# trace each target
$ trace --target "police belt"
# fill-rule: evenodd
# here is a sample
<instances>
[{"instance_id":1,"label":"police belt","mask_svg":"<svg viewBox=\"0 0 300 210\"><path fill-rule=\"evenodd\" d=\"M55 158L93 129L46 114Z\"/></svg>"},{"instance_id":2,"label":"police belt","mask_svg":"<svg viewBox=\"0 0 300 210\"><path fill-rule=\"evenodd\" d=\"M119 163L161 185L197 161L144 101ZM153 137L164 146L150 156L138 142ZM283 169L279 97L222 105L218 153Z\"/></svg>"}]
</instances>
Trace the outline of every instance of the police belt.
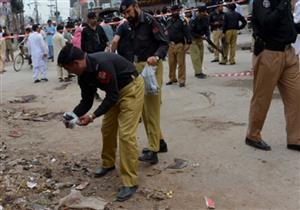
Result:
<instances>
[{"instance_id":1,"label":"police belt","mask_svg":"<svg viewBox=\"0 0 300 210\"><path fill-rule=\"evenodd\" d=\"M121 90L122 89L129 84L140 75L137 73L139 72L135 71L129 76L128 80L127 80L123 82L119 83L119 89Z\"/></svg>"},{"instance_id":2,"label":"police belt","mask_svg":"<svg viewBox=\"0 0 300 210\"><path fill-rule=\"evenodd\" d=\"M282 44L275 44L265 43L265 44L264 48L268 50L275 51L280 51L282 52L290 48L291 46L290 44L286 45Z\"/></svg>"}]
</instances>

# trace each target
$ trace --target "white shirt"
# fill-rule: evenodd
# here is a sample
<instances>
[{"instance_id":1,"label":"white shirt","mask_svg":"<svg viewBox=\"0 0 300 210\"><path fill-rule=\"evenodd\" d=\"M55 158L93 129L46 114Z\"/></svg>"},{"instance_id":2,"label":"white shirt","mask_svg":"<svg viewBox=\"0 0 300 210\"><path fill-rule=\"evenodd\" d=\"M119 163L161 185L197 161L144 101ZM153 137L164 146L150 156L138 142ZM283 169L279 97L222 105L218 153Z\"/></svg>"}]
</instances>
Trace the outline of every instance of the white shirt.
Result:
<instances>
[{"instance_id":1,"label":"white shirt","mask_svg":"<svg viewBox=\"0 0 300 210\"><path fill-rule=\"evenodd\" d=\"M47 49L46 44L41 34L37 32L34 32L30 34L28 40L28 51L29 53L32 57L32 61L34 66L37 65L39 65L40 61L44 59L44 55L47 54Z\"/></svg>"},{"instance_id":2,"label":"white shirt","mask_svg":"<svg viewBox=\"0 0 300 210\"><path fill-rule=\"evenodd\" d=\"M53 44L54 56L54 60L56 61L58 57L59 53L63 47L64 47L66 42L64 38L63 34L62 34L58 32L56 32L53 37Z\"/></svg>"}]
</instances>

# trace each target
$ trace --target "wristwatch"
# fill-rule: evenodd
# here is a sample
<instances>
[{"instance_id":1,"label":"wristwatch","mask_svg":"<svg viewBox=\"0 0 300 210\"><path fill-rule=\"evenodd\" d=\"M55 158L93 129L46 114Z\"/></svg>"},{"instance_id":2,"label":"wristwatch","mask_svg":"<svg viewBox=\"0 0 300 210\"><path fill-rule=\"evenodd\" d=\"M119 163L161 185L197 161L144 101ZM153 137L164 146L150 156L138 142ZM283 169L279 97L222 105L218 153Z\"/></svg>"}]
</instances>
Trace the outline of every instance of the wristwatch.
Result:
<instances>
[{"instance_id":1,"label":"wristwatch","mask_svg":"<svg viewBox=\"0 0 300 210\"><path fill-rule=\"evenodd\" d=\"M92 114L88 115L90 119L90 122L93 122L94 120L94 116L95 115Z\"/></svg>"}]
</instances>

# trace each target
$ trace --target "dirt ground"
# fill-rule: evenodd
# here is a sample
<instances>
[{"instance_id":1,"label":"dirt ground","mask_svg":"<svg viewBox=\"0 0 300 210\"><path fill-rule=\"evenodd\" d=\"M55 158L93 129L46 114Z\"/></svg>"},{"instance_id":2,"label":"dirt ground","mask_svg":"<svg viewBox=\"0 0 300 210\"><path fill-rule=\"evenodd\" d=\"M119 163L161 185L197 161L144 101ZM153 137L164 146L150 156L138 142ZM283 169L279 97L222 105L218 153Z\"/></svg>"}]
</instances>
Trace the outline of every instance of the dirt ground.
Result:
<instances>
[{"instance_id":1,"label":"dirt ground","mask_svg":"<svg viewBox=\"0 0 300 210\"><path fill-rule=\"evenodd\" d=\"M212 55L207 52L205 56L205 72L211 76L204 80L193 77L193 70L189 56L187 56L187 86L180 89L177 85L163 86L162 123L162 129L169 148L169 153L159 154L160 163L153 166L140 164L139 172L140 178L139 191L129 200L123 203L114 202L115 195L121 184L118 169L105 178L93 178L93 170L101 164L100 154L102 146L100 129L101 119L86 127L77 127L72 130L66 129L61 121L62 113L73 109L80 99L79 88L75 80L68 83L61 83L57 81L54 63L49 63L48 76L50 82L33 84L31 72L26 64L20 72L13 71L11 63L6 66L7 72L0 76L1 83L0 130L0 168L0 204L6 209L53 209L61 199L70 193L70 189L85 181L90 183L81 193L85 196L99 196L111 202L107 209L152 210L191 210L206 209L204 195L215 200L216 209L241 210L263 209L294 210L300 209L300 153L286 150L286 138L283 106L279 95L276 90L263 132L263 138L273 147L271 152L259 151L245 145L244 141L247 125L252 80L252 76L234 77L213 77L215 73L243 72L251 69L251 54L247 51L237 51L237 66L221 66L210 62ZM176 158L187 160L188 166L180 170L166 169ZM138 130L138 142L140 150L148 144L142 123ZM168 67L166 62L164 68L164 81L168 79ZM30 102L20 103L20 96L33 95L22 99ZM36 185L32 190L28 186L28 182ZM100 103L95 101L93 110Z\"/></svg>"}]
</instances>

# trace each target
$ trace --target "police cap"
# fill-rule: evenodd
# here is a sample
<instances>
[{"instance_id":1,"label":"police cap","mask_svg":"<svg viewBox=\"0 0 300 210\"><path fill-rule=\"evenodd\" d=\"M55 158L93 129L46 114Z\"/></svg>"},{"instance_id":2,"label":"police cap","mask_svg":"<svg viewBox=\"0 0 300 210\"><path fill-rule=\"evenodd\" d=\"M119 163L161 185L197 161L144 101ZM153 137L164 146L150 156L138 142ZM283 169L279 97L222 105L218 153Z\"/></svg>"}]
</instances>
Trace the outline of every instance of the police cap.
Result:
<instances>
[{"instance_id":1,"label":"police cap","mask_svg":"<svg viewBox=\"0 0 300 210\"><path fill-rule=\"evenodd\" d=\"M123 12L129 7L134 4L136 4L136 0L122 0L121 4L120 5L120 12L122 13Z\"/></svg>"},{"instance_id":2,"label":"police cap","mask_svg":"<svg viewBox=\"0 0 300 210\"><path fill-rule=\"evenodd\" d=\"M179 5L174 5L171 7L171 11L173 11L180 10L180 9Z\"/></svg>"},{"instance_id":3,"label":"police cap","mask_svg":"<svg viewBox=\"0 0 300 210\"><path fill-rule=\"evenodd\" d=\"M201 1L198 7L197 7L199 12L203 12L207 10L206 4L202 2Z\"/></svg>"}]
</instances>

